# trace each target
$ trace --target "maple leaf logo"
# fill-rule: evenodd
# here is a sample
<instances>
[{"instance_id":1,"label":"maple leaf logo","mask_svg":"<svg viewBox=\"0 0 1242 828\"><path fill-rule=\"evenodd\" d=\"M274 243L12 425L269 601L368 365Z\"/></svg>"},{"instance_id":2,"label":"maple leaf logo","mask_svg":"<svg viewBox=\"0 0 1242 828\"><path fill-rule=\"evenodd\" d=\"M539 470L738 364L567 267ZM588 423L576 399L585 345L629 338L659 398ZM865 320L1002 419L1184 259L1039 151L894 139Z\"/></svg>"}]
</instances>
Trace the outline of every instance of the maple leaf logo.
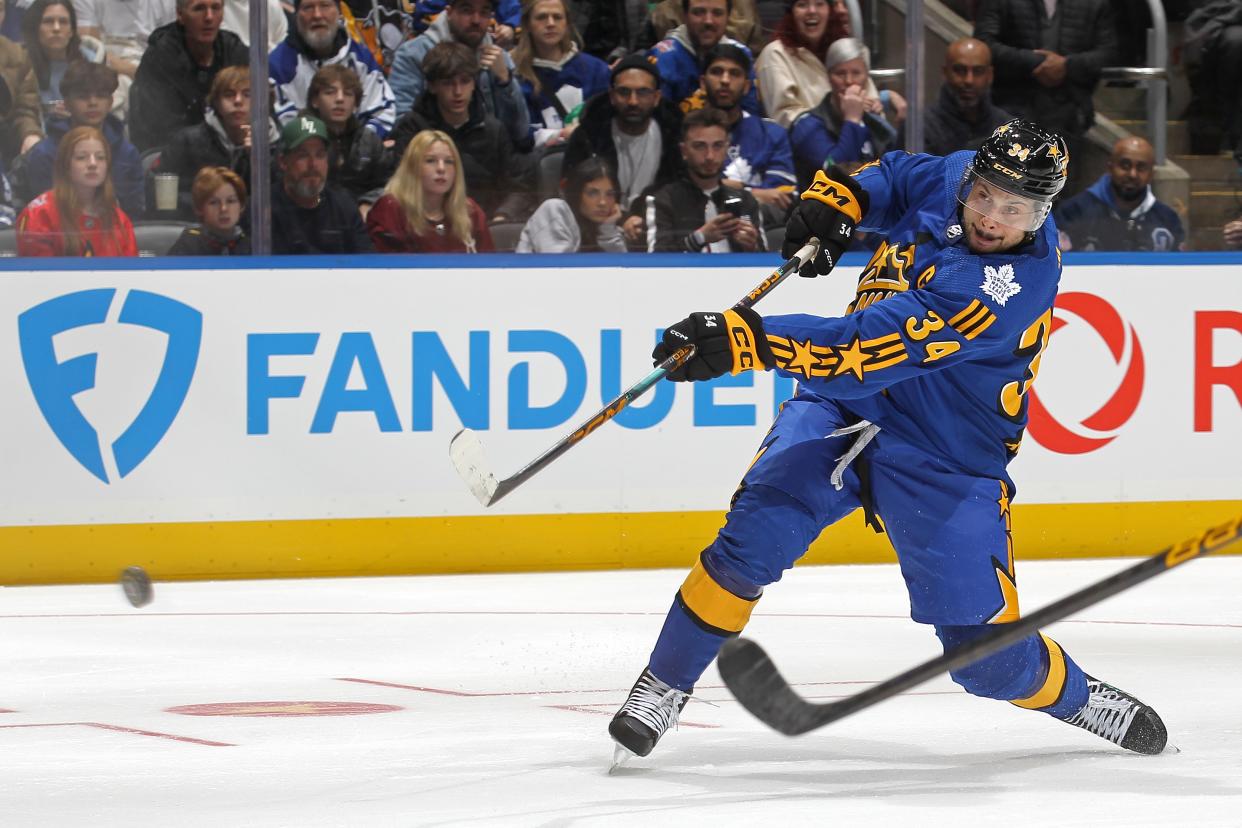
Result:
<instances>
[{"instance_id":1,"label":"maple leaf logo","mask_svg":"<svg viewBox=\"0 0 1242 828\"><path fill-rule=\"evenodd\" d=\"M1003 307L1009 299L1021 292L1021 285L1015 281L1015 275L1012 264L1004 264L997 269L987 264L984 268L984 280L980 287L987 295Z\"/></svg>"}]
</instances>

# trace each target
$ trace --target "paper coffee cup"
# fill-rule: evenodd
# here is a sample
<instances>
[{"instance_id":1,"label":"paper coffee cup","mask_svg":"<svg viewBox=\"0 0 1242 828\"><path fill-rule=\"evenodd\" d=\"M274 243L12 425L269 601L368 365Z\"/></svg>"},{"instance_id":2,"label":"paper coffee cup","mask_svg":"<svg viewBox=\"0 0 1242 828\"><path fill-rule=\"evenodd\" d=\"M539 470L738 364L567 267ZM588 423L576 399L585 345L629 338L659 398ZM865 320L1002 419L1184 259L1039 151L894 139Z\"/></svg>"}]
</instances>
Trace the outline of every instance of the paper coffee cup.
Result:
<instances>
[{"instance_id":1,"label":"paper coffee cup","mask_svg":"<svg viewBox=\"0 0 1242 828\"><path fill-rule=\"evenodd\" d=\"M155 173L154 178L154 192L157 211L173 211L177 209L178 184L179 178L177 174L169 173Z\"/></svg>"}]
</instances>

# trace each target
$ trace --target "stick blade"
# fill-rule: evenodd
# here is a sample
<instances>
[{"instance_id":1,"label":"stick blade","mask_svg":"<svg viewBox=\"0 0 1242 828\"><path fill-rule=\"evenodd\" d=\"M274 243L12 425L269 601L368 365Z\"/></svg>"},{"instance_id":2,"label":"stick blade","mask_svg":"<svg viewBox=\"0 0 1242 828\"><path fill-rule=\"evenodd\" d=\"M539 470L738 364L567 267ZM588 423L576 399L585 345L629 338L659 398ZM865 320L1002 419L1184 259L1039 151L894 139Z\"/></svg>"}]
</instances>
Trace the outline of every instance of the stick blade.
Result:
<instances>
[{"instance_id":1,"label":"stick blade","mask_svg":"<svg viewBox=\"0 0 1242 828\"><path fill-rule=\"evenodd\" d=\"M719 671L726 685L739 702L753 715L765 724L777 731L790 736L802 734L822 725L825 705L818 705L807 701L797 694L778 670L769 655L754 641L739 637L726 641L719 654L717 661Z\"/></svg>"},{"instance_id":2,"label":"stick blade","mask_svg":"<svg viewBox=\"0 0 1242 828\"><path fill-rule=\"evenodd\" d=\"M483 506L491 506L499 483L488 466L482 444L474 430L466 428L459 431L450 441L449 452L450 458L458 474L470 490Z\"/></svg>"}]
</instances>

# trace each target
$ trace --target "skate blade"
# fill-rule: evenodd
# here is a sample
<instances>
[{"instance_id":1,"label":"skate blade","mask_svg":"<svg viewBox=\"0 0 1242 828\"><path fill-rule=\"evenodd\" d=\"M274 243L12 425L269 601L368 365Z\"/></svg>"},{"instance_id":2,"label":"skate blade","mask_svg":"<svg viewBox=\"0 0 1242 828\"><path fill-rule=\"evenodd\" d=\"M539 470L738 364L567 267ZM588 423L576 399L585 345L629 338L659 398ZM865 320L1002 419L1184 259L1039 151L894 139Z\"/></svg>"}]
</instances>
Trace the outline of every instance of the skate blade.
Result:
<instances>
[{"instance_id":1,"label":"skate blade","mask_svg":"<svg viewBox=\"0 0 1242 828\"><path fill-rule=\"evenodd\" d=\"M612 762L607 773L610 775L623 768L630 760L637 755L618 743L614 743L614 748Z\"/></svg>"}]
</instances>

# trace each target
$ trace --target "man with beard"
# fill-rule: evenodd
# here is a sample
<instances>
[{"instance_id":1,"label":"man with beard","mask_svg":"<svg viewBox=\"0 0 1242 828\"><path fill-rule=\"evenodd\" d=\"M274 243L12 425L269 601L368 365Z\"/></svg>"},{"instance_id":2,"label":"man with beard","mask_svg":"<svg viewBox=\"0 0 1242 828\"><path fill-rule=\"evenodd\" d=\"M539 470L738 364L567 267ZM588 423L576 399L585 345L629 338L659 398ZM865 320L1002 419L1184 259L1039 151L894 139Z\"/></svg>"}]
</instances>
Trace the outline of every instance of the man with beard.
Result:
<instances>
[{"instance_id":1,"label":"man with beard","mask_svg":"<svg viewBox=\"0 0 1242 828\"><path fill-rule=\"evenodd\" d=\"M495 43L488 31L494 12L493 0L453 0L425 32L396 50L390 77L399 112L404 113L415 108L423 96L427 83L422 64L427 53L440 42L448 41L461 43L475 51L479 67L475 81L476 94L480 97L487 112L504 124L514 145L525 152L533 146L529 114L522 89L514 76L515 66L508 53Z\"/></svg>"},{"instance_id":2,"label":"man with beard","mask_svg":"<svg viewBox=\"0 0 1242 828\"><path fill-rule=\"evenodd\" d=\"M1175 251L1184 249L1184 230L1178 214L1168 205L1157 200L1150 187L1154 169L1154 150L1147 141L1138 137L1125 137L1114 144L1105 175L1085 191L1059 206L1055 213L1062 250L1095 251Z\"/></svg>"},{"instance_id":3,"label":"man with beard","mask_svg":"<svg viewBox=\"0 0 1242 828\"><path fill-rule=\"evenodd\" d=\"M281 153L277 161L281 178L279 186L273 188L271 203L273 254L333 254L373 252L373 247L353 199L347 194L326 186L328 174L328 133L323 121L311 116L300 115L285 124L281 132Z\"/></svg>"},{"instance_id":4,"label":"man with beard","mask_svg":"<svg viewBox=\"0 0 1242 828\"><path fill-rule=\"evenodd\" d=\"M758 203L748 191L723 183L722 174L728 155L729 143L726 116L717 109L698 109L686 116L682 126L682 138L679 146L685 169L684 174L676 180L654 188L646 196L654 216L653 226L648 228L648 252L703 252L707 253L752 252L766 249Z\"/></svg>"},{"instance_id":5,"label":"man with beard","mask_svg":"<svg viewBox=\"0 0 1242 828\"><path fill-rule=\"evenodd\" d=\"M288 122L307 106L311 81L318 69L327 64L343 64L358 76L363 89L356 116L363 125L372 130L381 138L387 136L396 121L397 109L392 90L380 67L367 49L350 38L341 23L341 12L337 0L301 0L295 4L295 28L269 55L269 72L277 92L277 116L282 123Z\"/></svg>"},{"instance_id":6,"label":"man with beard","mask_svg":"<svg viewBox=\"0 0 1242 828\"><path fill-rule=\"evenodd\" d=\"M728 126L730 144L723 176L727 185L748 190L761 205L765 224L782 223L793 197L795 177L792 153L787 132L774 121L745 112L740 103L752 87L748 77L752 68L749 56L742 48L722 42L707 53L701 82L707 105L722 113Z\"/></svg>"},{"instance_id":7,"label":"man with beard","mask_svg":"<svg viewBox=\"0 0 1242 828\"><path fill-rule=\"evenodd\" d=\"M617 171L621 190L619 202L628 215L621 226L629 243L637 243L647 222L643 213L644 203L637 197L657 181L670 181L680 173L681 161L677 147L681 118L679 110L662 99L659 89L660 79L657 68L641 55L632 55L621 60L612 68L609 93L595 96L584 107L578 128L571 135L563 158L562 177L566 177L582 161L594 155L608 159Z\"/></svg>"},{"instance_id":8,"label":"man with beard","mask_svg":"<svg viewBox=\"0 0 1242 828\"><path fill-rule=\"evenodd\" d=\"M981 41L967 36L949 44L943 68L944 81L938 102L926 110L924 125L925 152L942 156L963 149L977 150L996 127L1010 120L1012 116L992 104L990 92L993 76L990 48Z\"/></svg>"},{"instance_id":9,"label":"man with beard","mask_svg":"<svg viewBox=\"0 0 1242 828\"><path fill-rule=\"evenodd\" d=\"M701 105L696 99L700 94L700 68L707 52L720 43L727 43L744 51L748 59L752 59L750 51L745 45L724 35L733 0L682 0L684 23L669 32L666 38L652 47L648 54L657 67L661 78L661 92L665 99L679 106L684 113ZM752 69L747 72L750 88L742 98L742 108L758 116L762 112L754 87L754 75Z\"/></svg>"},{"instance_id":10,"label":"man with beard","mask_svg":"<svg viewBox=\"0 0 1242 828\"><path fill-rule=\"evenodd\" d=\"M129 132L131 141L141 151L160 147L180 128L201 123L204 117L204 105L214 77L226 66L248 66L248 51L236 34L221 29L223 0L176 0L176 21L154 30L138 67L130 94Z\"/></svg>"}]
</instances>

